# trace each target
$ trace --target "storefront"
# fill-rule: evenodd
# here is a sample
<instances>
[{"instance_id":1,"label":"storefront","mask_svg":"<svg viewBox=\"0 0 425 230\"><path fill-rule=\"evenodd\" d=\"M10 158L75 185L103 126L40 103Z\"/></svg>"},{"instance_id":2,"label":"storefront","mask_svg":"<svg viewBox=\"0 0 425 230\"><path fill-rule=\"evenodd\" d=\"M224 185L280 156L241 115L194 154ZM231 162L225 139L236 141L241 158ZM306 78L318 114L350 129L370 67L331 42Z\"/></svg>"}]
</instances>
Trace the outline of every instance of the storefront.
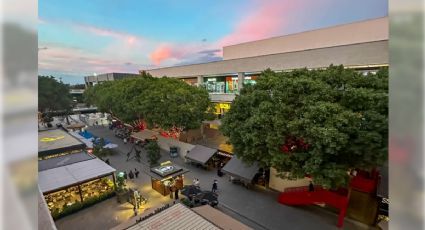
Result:
<instances>
[{"instance_id":1,"label":"storefront","mask_svg":"<svg viewBox=\"0 0 425 230\"><path fill-rule=\"evenodd\" d=\"M257 75L253 75L249 76L245 76L244 79L244 84L247 85L255 85L258 77Z\"/></svg>"},{"instance_id":2,"label":"storefront","mask_svg":"<svg viewBox=\"0 0 425 230\"><path fill-rule=\"evenodd\" d=\"M226 93L235 93L235 94L239 92L238 81L238 77L236 76L228 76L230 77L226 77Z\"/></svg>"},{"instance_id":3,"label":"storefront","mask_svg":"<svg viewBox=\"0 0 425 230\"><path fill-rule=\"evenodd\" d=\"M158 192L164 196L169 195L171 191L173 191L176 189L181 190L183 187L183 181L185 172L186 173L190 171L177 166L172 164L173 163L169 161L163 163L159 166L152 168L149 173L151 177L151 184L153 189Z\"/></svg>"},{"instance_id":4,"label":"storefront","mask_svg":"<svg viewBox=\"0 0 425 230\"><path fill-rule=\"evenodd\" d=\"M213 103L215 107L213 108L215 108L214 112L217 116L219 119L223 117L225 113L226 113L230 110L231 104L232 103L222 102L220 103Z\"/></svg>"},{"instance_id":5,"label":"storefront","mask_svg":"<svg viewBox=\"0 0 425 230\"><path fill-rule=\"evenodd\" d=\"M99 159L86 153L81 153L77 154L69 155L39 161L38 181L40 189L43 194L49 209L55 218L64 212L76 205L79 207L83 206L86 202L100 201L101 199L109 197L113 195L115 188L115 179L114 175L115 169Z\"/></svg>"},{"instance_id":6,"label":"storefront","mask_svg":"<svg viewBox=\"0 0 425 230\"><path fill-rule=\"evenodd\" d=\"M217 77L208 77L204 78L204 85L208 92L211 93L234 94L239 92L238 77L236 76L221 76Z\"/></svg>"}]
</instances>

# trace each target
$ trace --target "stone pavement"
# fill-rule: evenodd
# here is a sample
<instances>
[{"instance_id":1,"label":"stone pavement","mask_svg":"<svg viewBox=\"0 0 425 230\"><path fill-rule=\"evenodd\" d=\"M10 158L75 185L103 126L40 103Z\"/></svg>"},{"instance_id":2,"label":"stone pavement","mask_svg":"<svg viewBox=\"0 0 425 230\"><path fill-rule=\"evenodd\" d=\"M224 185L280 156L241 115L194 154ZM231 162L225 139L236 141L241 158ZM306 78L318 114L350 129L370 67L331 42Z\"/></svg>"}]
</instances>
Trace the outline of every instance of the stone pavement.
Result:
<instances>
[{"instance_id":1,"label":"stone pavement","mask_svg":"<svg viewBox=\"0 0 425 230\"><path fill-rule=\"evenodd\" d=\"M210 190L214 179L218 180L219 205L218 209L246 224L254 229L262 230L267 229L274 230L289 229L293 230L300 229L338 229L336 226L338 215L315 206L309 206L293 207L282 205L277 202L278 193L273 191L259 188L247 189L241 186L233 184L229 181L227 176L219 177L216 175L216 171L209 171L186 164L181 158L170 159L167 152L162 152L162 156L161 161L171 160L176 164L185 167L191 171L185 175L184 184L191 184L194 178L198 178L202 189ZM66 229L107 229L117 225L132 217L133 212L131 204L125 204L119 205L114 198L108 200L69 216L55 222L59 230ZM148 203L143 207L147 209L172 201L168 196L164 197L151 188L151 184L150 177L143 172L148 171L149 169L145 152L142 150L142 164L134 160L126 162L126 153L129 152L132 146L131 144L123 144L122 140L115 137L113 132L104 127L90 127L89 131L98 136L107 138L119 146L115 155L109 157L112 166L119 171L134 169L136 167L141 173L138 178L128 182L128 186L134 188L138 188L142 195L148 198ZM368 227L353 221L346 219L343 229L368 229Z\"/></svg>"}]
</instances>

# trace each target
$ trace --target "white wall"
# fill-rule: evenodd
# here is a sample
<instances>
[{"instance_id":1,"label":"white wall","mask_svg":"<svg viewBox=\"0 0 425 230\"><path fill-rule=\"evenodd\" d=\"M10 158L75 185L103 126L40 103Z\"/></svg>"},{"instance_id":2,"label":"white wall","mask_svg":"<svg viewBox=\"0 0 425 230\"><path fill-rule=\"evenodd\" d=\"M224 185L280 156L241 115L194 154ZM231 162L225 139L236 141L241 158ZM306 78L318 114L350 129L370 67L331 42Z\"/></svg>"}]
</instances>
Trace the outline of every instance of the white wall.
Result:
<instances>
[{"instance_id":1,"label":"white wall","mask_svg":"<svg viewBox=\"0 0 425 230\"><path fill-rule=\"evenodd\" d=\"M289 180L283 179L277 176L277 172L274 168L270 168L270 174L269 187L275 190L282 192L287 188L293 187L308 186L311 179L309 178L300 179L296 180Z\"/></svg>"},{"instance_id":2,"label":"white wall","mask_svg":"<svg viewBox=\"0 0 425 230\"><path fill-rule=\"evenodd\" d=\"M387 40L389 39L389 21L387 16L382 18L368 20L330 27L282 36L249 42L227 46L223 47L223 60L235 59L280 53L285 53L313 49L369 42Z\"/></svg>"}]
</instances>

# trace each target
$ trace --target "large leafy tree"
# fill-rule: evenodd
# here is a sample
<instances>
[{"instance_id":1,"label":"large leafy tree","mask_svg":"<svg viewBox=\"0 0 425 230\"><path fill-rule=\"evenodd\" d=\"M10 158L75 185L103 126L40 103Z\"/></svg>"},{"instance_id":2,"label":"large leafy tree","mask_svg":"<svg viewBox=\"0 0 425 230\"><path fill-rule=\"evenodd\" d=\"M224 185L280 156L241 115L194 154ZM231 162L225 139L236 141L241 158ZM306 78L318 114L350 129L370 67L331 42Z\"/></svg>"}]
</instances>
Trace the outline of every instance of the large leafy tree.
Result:
<instances>
[{"instance_id":1,"label":"large leafy tree","mask_svg":"<svg viewBox=\"0 0 425 230\"><path fill-rule=\"evenodd\" d=\"M212 107L206 90L191 86L177 79L165 78L154 78L148 75L147 76L103 83L90 88L86 90L85 95L86 102L98 106L99 110L111 113L125 121L132 121L136 119L144 119L150 126L157 125L165 129L170 128L174 126L186 129L196 128L200 126L202 121L211 117L211 113L207 113Z\"/></svg>"},{"instance_id":2,"label":"large leafy tree","mask_svg":"<svg viewBox=\"0 0 425 230\"><path fill-rule=\"evenodd\" d=\"M327 187L334 188L347 185L348 179L348 171L355 168L368 169L382 165L387 158L388 116L388 68L381 69L377 74L365 75L343 67L344 66L331 66L324 70L310 70L304 69L287 72L278 73L268 70L264 71L255 86L246 86L235 100L230 110L223 119L221 130L229 139L234 148L234 152L245 161L249 163L257 162L266 167L275 167L282 176L293 179L311 175L316 183Z\"/></svg>"},{"instance_id":3,"label":"large leafy tree","mask_svg":"<svg viewBox=\"0 0 425 230\"><path fill-rule=\"evenodd\" d=\"M69 113L72 107L72 98L69 92L69 86L51 76L38 76L38 110L42 113L44 117L47 117L53 112Z\"/></svg>"},{"instance_id":4,"label":"large leafy tree","mask_svg":"<svg viewBox=\"0 0 425 230\"><path fill-rule=\"evenodd\" d=\"M156 140L150 140L146 146L148 160L151 166L157 165L159 160L161 159L160 148Z\"/></svg>"}]
</instances>

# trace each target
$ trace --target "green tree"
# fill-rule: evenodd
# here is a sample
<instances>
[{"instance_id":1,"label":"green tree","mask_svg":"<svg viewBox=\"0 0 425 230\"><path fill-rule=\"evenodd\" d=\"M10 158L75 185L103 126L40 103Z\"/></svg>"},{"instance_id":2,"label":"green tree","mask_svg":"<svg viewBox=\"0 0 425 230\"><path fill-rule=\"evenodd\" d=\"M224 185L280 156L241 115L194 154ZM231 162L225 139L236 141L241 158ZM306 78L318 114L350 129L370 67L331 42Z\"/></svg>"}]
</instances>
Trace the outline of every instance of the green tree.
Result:
<instances>
[{"instance_id":1,"label":"green tree","mask_svg":"<svg viewBox=\"0 0 425 230\"><path fill-rule=\"evenodd\" d=\"M63 113L67 116L69 114L72 108L72 98L69 92L69 86L60 81L57 81L54 77L50 76L38 76L38 109L43 115L48 122L51 118L50 117L53 112L58 112ZM68 124L69 124L68 117L66 116Z\"/></svg>"},{"instance_id":2,"label":"green tree","mask_svg":"<svg viewBox=\"0 0 425 230\"><path fill-rule=\"evenodd\" d=\"M110 82L106 82L87 89L84 94L85 100L87 103L96 105L100 111L112 113L115 116L127 122L130 122L137 119L144 119L150 127L157 125L164 129L168 129L174 126L186 129L198 128L204 120L212 118L211 113L212 106L207 91L204 89L191 86L178 79L166 78L154 78L146 73L143 77L133 78Z\"/></svg>"},{"instance_id":3,"label":"green tree","mask_svg":"<svg viewBox=\"0 0 425 230\"><path fill-rule=\"evenodd\" d=\"M248 163L256 162L265 167L274 167L284 177L291 179L302 178L306 175L311 175L315 183L334 188L347 185L348 179L348 171L354 168L369 169L383 164L387 158L388 116L388 68L381 69L376 75L370 74L366 76L353 70L331 65L327 70L311 70L303 69L290 72L277 73L267 70L263 72L254 86L246 86L235 100L230 110L223 119L221 129L222 133L229 138L236 154Z\"/></svg>"},{"instance_id":4,"label":"green tree","mask_svg":"<svg viewBox=\"0 0 425 230\"><path fill-rule=\"evenodd\" d=\"M158 141L151 140L146 146L147 154L149 162L151 166L157 165L159 160L160 160L161 156L160 152L160 148L157 142Z\"/></svg>"},{"instance_id":5,"label":"green tree","mask_svg":"<svg viewBox=\"0 0 425 230\"><path fill-rule=\"evenodd\" d=\"M111 155L111 150L107 148L104 148L105 144L105 142L104 138L100 138L99 141L95 141L93 144L93 154L101 159L109 155Z\"/></svg>"}]
</instances>

